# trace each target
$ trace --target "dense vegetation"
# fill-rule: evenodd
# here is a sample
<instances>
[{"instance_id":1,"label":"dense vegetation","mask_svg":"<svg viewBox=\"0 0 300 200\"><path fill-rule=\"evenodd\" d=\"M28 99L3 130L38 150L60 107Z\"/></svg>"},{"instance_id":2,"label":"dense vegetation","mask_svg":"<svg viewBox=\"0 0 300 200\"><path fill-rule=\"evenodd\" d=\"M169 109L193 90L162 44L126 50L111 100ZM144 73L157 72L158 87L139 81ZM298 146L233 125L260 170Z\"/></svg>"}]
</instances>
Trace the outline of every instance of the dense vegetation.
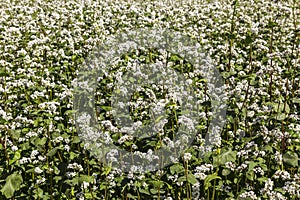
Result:
<instances>
[{"instance_id":1,"label":"dense vegetation","mask_svg":"<svg viewBox=\"0 0 300 200\"><path fill-rule=\"evenodd\" d=\"M88 1L74 0L2 0L0 4L0 188L0 199L168 199L300 199L300 172L299 168L300 144L300 72L299 51L300 47L299 4L296 0L249 0L221 1L200 0L186 1L166 1L92 0ZM134 122L146 124L150 119L150 106L162 106L169 115L164 125L149 139L139 139L119 132L121 128L114 118L110 97L114 94L116 79L137 62L145 64L162 63L185 77L193 77L187 81L196 89L201 105L196 137L180 157L164 168L153 171L138 170L136 166L127 171L102 163L89 149L76 128L74 104L74 86L86 59L95 48L103 45L108 38L130 30L136 30L141 28L164 29L178 32L196 41L212 60L213 64L224 79L226 99L226 122L212 148L206 149L205 139L212 116L212 101L207 89L208 80L193 71L193 65L174 53L155 49L138 49L124 54L110 63L111 72L100 78L95 95L98 121L106 131L108 139L129 152L145 152L150 156L164 146L170 145L180 126L192 127L189 119L184 119L182 107L168 91L158 85L146 85L132 95L130 113Z\"/></svg>"}]
</instances>

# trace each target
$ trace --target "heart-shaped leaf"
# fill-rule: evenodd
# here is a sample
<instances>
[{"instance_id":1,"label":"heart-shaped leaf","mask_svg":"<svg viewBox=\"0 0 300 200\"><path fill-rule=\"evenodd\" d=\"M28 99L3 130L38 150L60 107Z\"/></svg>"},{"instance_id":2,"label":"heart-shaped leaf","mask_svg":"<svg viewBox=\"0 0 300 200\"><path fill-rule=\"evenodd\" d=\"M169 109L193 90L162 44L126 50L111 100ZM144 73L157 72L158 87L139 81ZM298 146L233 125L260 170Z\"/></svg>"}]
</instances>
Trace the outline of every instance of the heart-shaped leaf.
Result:
<instances>
[{"instance_id":1,"label":"heart-shaped leaf","mask_svg":"<svg viewBox=\"0 0 300 200\"><path fill-rule=\"evenodd\" d=\"M17 173L9 175L6 179L6 182L2 189L1 188L1 193L7 198L11 198L13 196L15 191L19 190L21 185L23 181L22 176L19 174L15 174Z\"/></svg>"},{"instance_id":2,"label":"heart-shaped leaf","mask_svg":"<svg viewBox=\"0 0 300 200\"><path fill-rule=\"evenodd\" d=\"M298 165L298 161L299 159L297 154L298 153L289 151L287 152L283 155L283 161L288 164L294 167L297 167Z\"/></svg>"}]
</instances>

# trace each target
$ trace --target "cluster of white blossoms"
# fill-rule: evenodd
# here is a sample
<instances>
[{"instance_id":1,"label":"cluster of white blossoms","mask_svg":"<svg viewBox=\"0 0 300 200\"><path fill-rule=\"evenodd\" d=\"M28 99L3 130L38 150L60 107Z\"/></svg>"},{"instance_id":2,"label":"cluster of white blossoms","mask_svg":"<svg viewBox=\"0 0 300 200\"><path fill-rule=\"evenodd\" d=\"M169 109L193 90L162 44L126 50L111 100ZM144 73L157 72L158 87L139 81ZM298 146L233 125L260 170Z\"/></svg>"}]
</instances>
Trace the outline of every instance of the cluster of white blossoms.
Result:
<instances>
[{"instance_id":1,"label":"cluster of white blossoms","mask_svg":"<svg viewBox=\"0 0 300 200\"><path fill-rule=\"evenodd\" d=\"M130 165L141 164L147 169L165 166L175 158L179 156L195 137L197 133L199 117L198 112L206 113L197 96L202 94L201 88L193 87L194 82L191 78L202 76L207 82L206 89L214 103L211 107L212 112L206 112L208 116L215 116L208 129L207 142L217 146L221 145L220 131L225 122L226 98L225 85L222 81L222 77L211 63L211 59L201 52L200 45L192 41L189 37L183 36L178 33L160 29L140 29L126 33L120 33L117 37L107 38L104 44L94 50L85 62L85 66L78 73L74 91L76 91L74 102L76 111L78 116L76 120L79 129L79 134L84 140L91 151L96 150L95 155L99 154L101 159L108 149L117 150L120 157L118 166L130 171ZM142 153L136 153L143 147L141 139L153 137L167 142L165 147L160 141L161 147L158 151L154 145L154 155L159 156L159 161L147 160L143 161ZM104 80L103 76L111 76L114 81L113 89L104 85L99 85L102 93L98 92L98 104L99 110L103 117L94 118L94 105L87 102L94 102L94 95L91 91L95 92L97 83L93 80L97 79L100 83ZM119 145L128 146L134 156L114 145L116 139L111 139L109 143L98 142L97 137L103 141L103 128L111 132L107 137L116 138ZM181 73L187 70L182 67L180 75L176 70L180 71L175 63L179 58L177 54L190 62L194 69ZM122 58L125 51L133 54ZM96 120L100 121L101 127L97 128ZM139 48L151 48L147 51L143 51ZM167 133L172 131L172 137ZM104 97L111 96L110 100ZM109 122L106 117L111 118ZM88 84L92 89L87 88ZM138 138L139 142L134 142ZM147 54L151 55L150 59Z\"/></svg>"},{"instance_id":2,"label":"cluster of white blossoms","mask_svg":"<svg viewBox=\"0 0 300 200\"><path fill-rule=\"evenodd\" d=\"M11 192L0 190L0 199L32 197L38 199L70 199L74 198L85 199L97 197L102 199L157 198L162 194L171 199L185 198L189 192L189 183L198 180L201 197L209 198L213 193L221 198L260 199L261 194L270 199L300 199L299 163L300 127L300 115L299 8L296 0L245 0L233 1L184 0L154 1L112 0L65 1L59 0L46 1L40 0L1 0L0 6L0 188L10 188L9 182L22 183ZM170 38L177 41L174 51L165 51L168 36L163 44L161 35L150 31L144 33L153 39L145 42L161 49L148 49L131 42L127 43L123 33L133 34L140 29L147 30L169 30ZM96 47L101 47L107 55L99 68L110 67L110 71L104 71L102 77L92 77L97 81L90 83L91 79L81 79L86 60ZM183 174L180 166L173 175L168 174L169 168L182 164L184 160L189 161L188 174ZM165 163L172 164L157 174L143 173L140 167L142 160L149 171L164 167ZM123 174L122 169L112 169L109 164L118 162L128 166L128 176ZM173 34L177 32L195 42L192 49ZM195 68L194 59L205 56L211 59L197 64L201 67ZM121 38L123 43L111 49L102 45L112 43ZM94 151L108 161L107 167L92 155ZM84 103L73 100L80 98L76 87L86 94ZM79 116L73 108L79 106L86 112ZM186 54L185 59L176 54L177 49ZM124 161L121 152L132 152ZM132 92L129 102L121 98ZM101 131L90 127L100 123ZM190 143L190 153L182 154ZM141 84L152 79L159 83ZM232 150L230 155L223 151L224 147ZM159 154L159 149L165 149L168 154ZM213 175L221 178L208 182ZM92 173L98 174L93 180L89 179ZM140 68L143 64L148 65L148 70ZM222 85L219 78L224 81L224 87L214 87ZM212 185L221 179L223 184ZM78 128L84 131L81 136L78 132ZM189 112L195 108L199 109L195 113ZM202 49L196 55L194 49ZM143 127L151 131L145 133ZM191 137L190 132L195 133L195 137ZM173 156L173 151L181 156ZM208 67L215 66L215 71ZM247 188L248 183L254 187ZM225 124L224 113L227 117ZM116 51L119 56L114 57ZM122 115L125 110L127 115Z\"/></svg>"},{"instance_id":3,"label":"cluster of white blossoms","mask_svg":"<svg viewBox=\"0 0 300 200\"><path fill-rule=\"evenodd\" d=\"M196 167L194 171L195 171L195 177L199 178L200 180L204 180L207 176L207 172L211 172L213 169L213 165L209 164L204 164L200 166L198 166Z\"/></svg>"}]
</instances>

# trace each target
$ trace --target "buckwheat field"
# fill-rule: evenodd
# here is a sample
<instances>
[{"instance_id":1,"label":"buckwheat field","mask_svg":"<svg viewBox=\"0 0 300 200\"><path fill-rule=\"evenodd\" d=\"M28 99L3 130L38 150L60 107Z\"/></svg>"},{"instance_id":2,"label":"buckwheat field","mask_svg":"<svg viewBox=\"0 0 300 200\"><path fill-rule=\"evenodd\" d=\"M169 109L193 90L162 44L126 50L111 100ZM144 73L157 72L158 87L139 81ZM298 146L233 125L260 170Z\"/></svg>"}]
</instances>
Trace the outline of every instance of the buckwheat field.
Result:
<instances>
[{"instance_id":1,"label":"buckwheat field","mask_svg":"<svg viewBox=\"0 0 300 200\"><path fill-rule=\"evenodd\" d=\"M0 199L79 200L89 199L112 200L150 200L154 199L167 200L251 200L300 200L300 64L299 60L300 34L300 4L298 0L167 0L114 0L0 0Z\"/></svg>"}]
</instances>

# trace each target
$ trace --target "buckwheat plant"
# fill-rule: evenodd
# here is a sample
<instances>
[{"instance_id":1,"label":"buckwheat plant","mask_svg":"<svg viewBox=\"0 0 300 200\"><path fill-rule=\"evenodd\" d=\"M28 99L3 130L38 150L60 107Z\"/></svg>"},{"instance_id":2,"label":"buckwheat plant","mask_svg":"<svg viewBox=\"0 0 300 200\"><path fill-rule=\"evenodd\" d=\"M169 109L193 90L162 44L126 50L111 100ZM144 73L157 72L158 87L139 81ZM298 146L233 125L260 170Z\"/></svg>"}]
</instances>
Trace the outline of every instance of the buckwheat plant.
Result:
<instances>
[{"instance_id":1,"label":"buckwheat plant","mask_svg":"<svg viewBox=\"0 0 300 200\"><path fill-rule=\"evenodd\" d=\"M300 137L300 99L299 25L300 17L298 0L222 0L218 1L204 0L147 0L143 1L123 0L67 0L1 0L0 6L0 199L104 199L108 200L127 199L290 199L299 199L300 175L299 167Z\"/></svg>"}]
</instances>

